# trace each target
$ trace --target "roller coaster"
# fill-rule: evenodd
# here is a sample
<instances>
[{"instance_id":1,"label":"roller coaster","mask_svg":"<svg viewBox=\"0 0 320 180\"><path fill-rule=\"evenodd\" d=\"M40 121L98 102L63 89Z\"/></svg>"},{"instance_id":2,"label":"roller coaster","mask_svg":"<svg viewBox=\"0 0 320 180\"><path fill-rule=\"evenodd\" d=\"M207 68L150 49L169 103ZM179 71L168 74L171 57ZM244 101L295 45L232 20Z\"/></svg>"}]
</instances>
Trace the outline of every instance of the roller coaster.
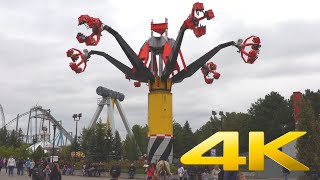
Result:
<instances>
[{"instance_id":1,"label":"roller coaster","mask_svg":"<svg viewBox=\"0 0 320 180\"><path fill-rule=\"evenodd\" d=\"M62 125L62 121L57 120L51 113L51 110L42 108L42 106L33 106L30 110L23 113L19 114L13 119L6 123L5 124L4 113L2 106L0 104L0 112L2 116L2 128L11 129L14 125L17 132L20 129L22 129L24 133L24 138L25 142L29 144L45 146L45 144L56 142L53 143L58 146L65 146L69 140L70 143L76 141L72 135L72 132L68 132ZM122 121L127 131L129 137L134 141L135 141L132 131L124 111L121 105L120 101L123 101L125 97L122 93L115 91L109 89L101 86L99 86L96 91L97 95L101 96L101 98L98 98L97 109L94 113L88 128L94 128L97 120L99 117L105 105L107 106L107 121L111 124L110 128L114 134L116 129L115 125L113 111L114 113L114 104L116 105ZM55 138L51 135L51 127L55 123L58 132ZM28 117L27 119L28 123L27 126L19 126L19 122L24 118L22 117ZM140 151L139 147L136 148Z\"/></svg>"},{"instance_id":2,"label":"roller coaster","mask_svg":"<svg viewBox=\"0 0 320 180\"><path fill-rule=\"evenodd\" d=\"M2 127L4 127L6 123L5 122L5 117L3 108L1 104L0 105L0 112L2 124Z\"/></svg>"},{"instance_id":3,"label":"roller coaster","mask_svg":"<svg viewBox=\"0 0 320 180\"><path fill-rule=\"evenodd\" d=\"M43 106L35 106L31 108L30 109L30 110L23 113L17 114L17 116L13 119L5 123L3 108L0 105L0 109L2 116L2 127L0 128L5 128L10 129L15 122L15 128L14 128L17 132L20 128L23 130L24 134L24 138L25 142L30 144L34 142L34 141L39 142L41 138L41 137L44 133L48 133L49 135L49 140L50 142L51 130L51 124L56 124L59 132L57 134L55 143L61 146L65 145L68 141L72 142L74 138L72 137L71 133L66 130L62 125L62 121L58 121L55 117L52 116L50 109L45 109L41 107ZM20 126L19 125L20 120L25 119L22 117L28 117L27 122L28 120L28 123L27 128ZM63 137L66 137L65 141L64 141ZM49 132L44 132L47 131Z\"/></svg>"}]
</instances>

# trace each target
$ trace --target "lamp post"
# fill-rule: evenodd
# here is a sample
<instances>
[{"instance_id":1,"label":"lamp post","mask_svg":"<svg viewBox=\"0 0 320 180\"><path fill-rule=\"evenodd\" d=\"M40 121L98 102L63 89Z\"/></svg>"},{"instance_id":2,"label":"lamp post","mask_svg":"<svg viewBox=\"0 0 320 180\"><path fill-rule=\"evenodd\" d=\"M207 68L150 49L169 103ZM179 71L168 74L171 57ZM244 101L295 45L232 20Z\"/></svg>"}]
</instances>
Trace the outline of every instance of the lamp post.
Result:
<instances>
[{"instance_id":1,"label":"lamp post","mask_svg":"<svg viewBox=\"0 0 320 180\"><path fill-rule=\"evenodd\" d=\"M36 138L37 137L33 136L33 149L34 149L33 153L35 154L35 145L37 142Z\"/></svg>"},{"instance_id":2,"label":"lamp post","mask_svg":"<svg viewBox=\"0 0 320 180\"><path fill-rule=\"evenodd\" d=\"M82 147L80 145L79 152L79 159L81 162L81 157ZM80 137L82 134L80 132L80 136L78 138L78 142L80 142Z\"/></svg>"},{"instance_id":3,"label":"lamp post","mask_svg":"<svg viewBox=\"0 0 320 180\"><path fill-rule=\"evenodd\" d=\"M44 157L44 150L45 142L46 138L45 140L46 137L47 127L42 127L43 135L43 144L42 153L42 157Z\"/></svg>"},{"instance_id":4,"label":"lamp post","mask_svg":"<svg viewBox=\"0 0 320 180\"><path fill-rule=\"evenodd\" d=\"M225 117L224 112L223 111L219 111L218 115L220 116L220 131L223 129L223 121ZM216 119L217 112L216 111L212 111L212 115L214 116L214 119ZM223 143L221 146L221 154L223 157ZM214 131L214 127L212 127L212 131ZM219 121L219 118L217 118L218 119ZM218 149L220 149L219 147Z\"/></svg>"},{"instance_id":5,"label":"lamp post","mask_svg":"<svg viewBox=\"0 0 320 180\"><path fill-rule=\"evenodd\" d=\"M216 117L216 113L217 115L216 111L212 111L212 115L213 115L215 119Z\"/></svg>"},{"instance_id":6,"label":"lamp post","mask_svg":"<svg viewBox=\"0 0 320 180\"><path fill-rule=\"evenodd\" d=\"M106 143L106 145L109 145L111 144L110 139L111 141L111 137L109 136L105 136L104 139ZM109 146L107 146L107 150L106 148L107 154L107 162L111 161L110 160L110 151L113 149L109 149Z\"/></svg>"},{"instance_id":7,"label":"lamp post","mask_svg":"<svg viewBox=\"0 0 320 180\"><path fill-rule=\"evenodd\" d=\"M224 129L222 128L223 126L223 120L225 117L224 113L222 112L224 111L219 111L220 121L220 130ZM217 113L216 111L212 111L212 116L213 114L215 120Z\"/></svg>"},{"instance_id":8,"label":"lamp post","mask_svg":"<svg viewBox=\"0 0 320 180\"><path fill-rule=\"evenodd\" d=\"M55 150L54 147L55 149L55 143L56 129L57 125L55 124L53 124L54 133L53 140L53 149L51 163L53 163L54 154Z\"/></svg>"},{"instance_id":9,"label":"lamp post","mask_svg":"<svg viewBox=\"0 0 320 180\"><path fill-rule=\"evenodd\" d=\"M75 162L76 160L77 146L77 138L78 140L77 135L78 121L80 121L81 116L82 118L82 113L77 113L79 114L73 114L73 116L72 116L74 120L75 122L76 120L76 129L75 144Z\"/></svg>"},{"instance_id":10,"label":"lamp post","mask_svg":"<svg viewBox=\"0 0 320 180\"><path fill-rule=\"evenodd\" d=\"M223 128L223 120L225 116L223 112L224 111L219 111L220 119L221 123L221 127L220 130L224 129Z\"/></svg>"}]
</instances>

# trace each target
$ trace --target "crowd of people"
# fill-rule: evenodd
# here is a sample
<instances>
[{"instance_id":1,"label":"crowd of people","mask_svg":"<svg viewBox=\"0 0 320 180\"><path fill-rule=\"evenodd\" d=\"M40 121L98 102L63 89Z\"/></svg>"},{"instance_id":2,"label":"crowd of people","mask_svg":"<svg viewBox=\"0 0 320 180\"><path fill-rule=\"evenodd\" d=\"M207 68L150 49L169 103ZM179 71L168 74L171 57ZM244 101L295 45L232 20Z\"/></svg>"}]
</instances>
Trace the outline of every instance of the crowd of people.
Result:
<instances>
[{"instance_id":1,"label":"crowd of people","mask_svg":"<svg viewBox=\"0 0 320 180\"><path fill-rule=\"evenodd\" d=\"M215 165L213 169L211 171L207 168L198 167L194 166L191 166L185 169L182 165L178 169L178 175L180 180L188 180L186 179L194 180L198 179L199 180L209 180L210 176L210 173L213 180L217 180L222 179L223 175L223 172L218 165Z\"/></svg>"},{"instance_id":2,"label":"crowd of people","mask_svg":"<svg viewBox=\"0 0 320 180\"><path fill-rule=\"evenodd\" d=\"M178 176L179 180L207 180L211 179L216 180L244 180L246 179L244 173L240 172L232 171L225 171L221 170L219 166L215 165L213 169L211 170L210 171L208 167L204 167L190 166L186 168L181 165L180 165L177 171ZM147 179L148 180L159 180L176 179L173 177L173 173L171 173L169 163L166 161L161 160L155 164L153 163L149 164L148 168L146 169Z\"/></svg>"},{"instance_id":3,"label":"crowd of people","mask_svg":"<svg viewBox=\"0 0 320 180\"><path fill-rule=\"evenodd\" d=\"M74 173L74 168L75 170L74 166L70 163L63 165L62 170L62 175L73 175Z\"/></svg>"},{"instance_id":4,"label":"crowd of people","mask_svg":"<svg viewBox=\"0 0 320 180\"><path fill-rule=\"evenodd\" d=\"M61 175L73 175L74 169L74 165L68 164L61 166L57 163L48 163L44 158L36 162L28 158L26 159L19 158L15 159L12 155L10 158L0 158L0 173L4 172L10 176L14 176L13 169L16 168L17 170L17 175L23 176L26 170L28 176L33 178L31 180L61 180ZM179 180L207 180L211 179L216 180L245 180L244 174L240 172L230 171L224 171L216 164L212 170L207 167L200 167L192 166L184 167L180 165L177 171L177 173ZM155 163L150 163L145 170L147 180L161 180L174 179L173 174L170 170L170 164L166 161L162 160ZM83 165L83 175L88 176L93 176L93 170L97 170L100 168L98 166L94 166L94 164L90 164L87 166ZM109 172L112 179L116 179L120 176L121 170L120 165L115 165L111 167ZM132 163L128 169L128 173L129 179L133 179L136 172L135 166ZM99 171L100 176L101 171Z\"/></svg>"},{"instance_id":5,"label":"crowd of people","mask_svg":"<svg viewBox=\"0 0 320 180\"><path fill-rule=\"evenodd\" d=\"M190 166L187 168L186 169L182 166L179 167L178 171L178 175L180 180L207 180L211 179L216 180L244 180L246 179L244 173L236 171L224 171L217 165L215 165L210 171L208 167L202 167Z\"/></svg>"},{"instance_id":6,"label":"crowd of people","mask_svg":"<svg viewBox=\"0 0 320 180\"><path fill-rule=\"evenodd\" d=\"M2 169L5 169L5 173L9 175L7 176L12 176L14 175L13 171L15 167L17 170L17 175L19 176L23 176L25 171L27 171L27 175L31 176L32 171L33 167L34 169L35 163L34 161L29 159L28 157L27 159L19 158L15 159L12 155L10 158L6 159L5 157L1 157L0 160L0 173L2 173Z\"/></svg>"},{"instance_id":7,"label":"crowd of people","mask_svg":"<svg viewBox=\"0 0 320 180\"><path fill-rule=\"evenodd\" d=\"M9 176L14 176L14 168L16 168L18 177L19 176L24 176L24 172L26 171L28 176L32 178L32 180L61 180L61 173L59 165L56 163L49 163L44 159L42 159L36 162L34 160L19 158L15 159L12 155L11 157L7 159L3 157L1 158L0 159L0 174L3 168L4 170L5 168L5 173Z\"/></svg>"}]
</instances>

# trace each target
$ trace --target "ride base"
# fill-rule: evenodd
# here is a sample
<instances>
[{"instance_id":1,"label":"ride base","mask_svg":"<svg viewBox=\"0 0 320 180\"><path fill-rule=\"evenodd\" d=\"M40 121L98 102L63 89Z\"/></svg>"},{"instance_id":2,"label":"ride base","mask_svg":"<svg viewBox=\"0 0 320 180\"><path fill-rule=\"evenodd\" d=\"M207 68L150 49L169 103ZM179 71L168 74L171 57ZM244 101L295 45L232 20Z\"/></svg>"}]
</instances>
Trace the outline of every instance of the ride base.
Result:
<instances>
[{"instance_id":1,"label":"ride base","mask_svg":"<svg viewBox=\"0 0 320 180\"><path fill-rule=\"evenodd\" d=\"M172 83L170 78L166 82L162 82L160 77L155 77L155 83L150 82L148 83L149 87L148 100L148 121L149 133L148 135L149 139L148 148L149 162L155 162L161 160L166 160L172 163L173 155L173 143L172 139L173 135L172 109L172 96L171 89Z\"/></svg>"}]
</instances>

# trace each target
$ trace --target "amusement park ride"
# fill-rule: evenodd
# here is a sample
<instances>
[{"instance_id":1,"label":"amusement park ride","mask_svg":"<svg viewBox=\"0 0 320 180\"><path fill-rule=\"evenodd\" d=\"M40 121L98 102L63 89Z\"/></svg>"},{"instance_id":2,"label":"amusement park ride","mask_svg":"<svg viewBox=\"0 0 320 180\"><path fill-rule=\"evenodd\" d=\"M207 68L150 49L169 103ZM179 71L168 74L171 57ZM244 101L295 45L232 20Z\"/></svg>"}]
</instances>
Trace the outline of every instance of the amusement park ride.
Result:
<instances>
[{"instance_id":1,"label":"amusement park ride","mask_svg":"<svg viewBox=\"0 0 320 180\"><path fill-rule=\"evenodd\" d=\"M102 22L99 18L94 18L87 15L81 15L78 19L79 26L83 24L92 29L92 34L87 36L79 32L76 38L80 43L84 43L88 46L94 46L98 45L102 31L106 31L113 35L131 63L133 67L131 68L104 52L93 50L89 51L85 49L83 52L77 49L73 48L67 51L67 56L71 58L70 68L77 73L81 73L85 71L87 64L92 55L99 55L105 58L125 74L126 79L137 80L133 83L135 87L140 87L141 83L145 83L149 86L148 103L148 120L149 134L148 155L151 162L161 159L172 161L172 154L173 150L172 141L173 134L172 115L172 95L171 90L172 84L179 83L191 76L200 69L203 74L206 84L212 84L215 79L219 79L220 75L216 70L218 66L212 62L208 62L212 57L222 49L231 46L236 47L244 62L252 65L258 57L260 45L260 38L256 36L251 36L245 40L231 41L218 45L195 61L187 66L180 49L185 31L189 29L193 31L194 35L198 38L206 34L206 27L200 25L200 21L205 19L210 20L214 18L214 14L212 10L208 10L204 11L204 5L198 2L193 5L191 13L183 23L175 40L171 38L167 37L168 25L167 19L162 23L155 23L151 22L151 37L145 42L140 50L139 54L136 54L118 32ZM177 60L179 54L182 66L179 65ZM161 35L158 37L154 36L154 32ZM198 13L201 13L201 18Z\"/></svg>"}]
</instances>

